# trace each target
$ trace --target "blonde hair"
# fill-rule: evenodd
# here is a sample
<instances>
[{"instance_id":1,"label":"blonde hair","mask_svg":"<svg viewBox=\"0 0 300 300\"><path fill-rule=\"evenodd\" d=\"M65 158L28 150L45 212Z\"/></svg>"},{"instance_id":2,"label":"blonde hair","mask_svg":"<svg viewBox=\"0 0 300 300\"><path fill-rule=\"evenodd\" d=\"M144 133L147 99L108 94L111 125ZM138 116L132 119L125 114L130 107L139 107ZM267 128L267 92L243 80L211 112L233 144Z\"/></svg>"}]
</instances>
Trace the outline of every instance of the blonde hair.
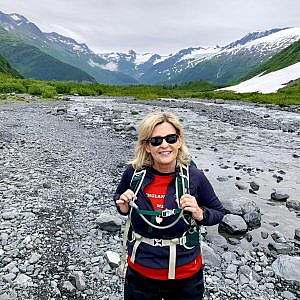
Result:
<instances>
[{"instance_id":1,"label":"blonde hair","mask_svg":"<svg viewBox=\"0 0 300 300\"><path fill-rule=\"evenodd\" d=\"M190 160L190 156L185 142L183 127L177 117L172 113L151 113L144 118L140 124L138 131L138 140L135 149L135 154L134 159L130 162L134 168L138 170L144 167L153 165L153 160L151 155L146 150L146 140L150 138L155 127L156 126L165 122L170 123L175 129L181 141L181 146L178 151L177 160L177 164L189 164Z\"/></svg>"}]
</instances>

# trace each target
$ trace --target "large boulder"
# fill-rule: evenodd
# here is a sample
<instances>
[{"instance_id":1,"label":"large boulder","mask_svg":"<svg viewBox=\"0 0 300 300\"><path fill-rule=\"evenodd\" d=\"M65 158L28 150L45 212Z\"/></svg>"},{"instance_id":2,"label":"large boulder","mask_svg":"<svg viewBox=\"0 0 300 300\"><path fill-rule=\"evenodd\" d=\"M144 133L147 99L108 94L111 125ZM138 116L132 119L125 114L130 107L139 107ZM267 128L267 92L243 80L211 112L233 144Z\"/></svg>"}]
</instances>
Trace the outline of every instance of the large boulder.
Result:
<instances>
[{"instance_id":1,"label":"large boulder","mask_svg":"<svg viewBox=\"0 0 300 300\"><path fill-rule=\"evenodd\" d=\"M272 263L272 268L276 275L284 279L289 281L293 281L297 282L298 285L300 285L300 257L291 256L287 255L281 255Z\"/></svg>"},{"instance_id":2,"label":"large boulder","mask_svg":"<svg viewBox=\"0 0 300 300\"><path fill-rule=\"evenodd\" d=\"M235 198L233 199L224 200L223 202L223 204L225 211L225 213L229 214L233 214L242 216L248 213L255 212L261 213L260 212L260 210L254 201L251 201L245 198Z\"/></svg>"},{"instance_id":3,"label":"large boulder","mask_svg":"<svg viewBox=\"0 0 300 300\"><path fill-rule=\"evenodd\" d=\"M244 219L240 216L231 214L226 214L228 215L225 215L222 221L219 225L220 230L233 234L239 234L244 233L247 231L248 227Z\"/></svg>"}]
</instances>

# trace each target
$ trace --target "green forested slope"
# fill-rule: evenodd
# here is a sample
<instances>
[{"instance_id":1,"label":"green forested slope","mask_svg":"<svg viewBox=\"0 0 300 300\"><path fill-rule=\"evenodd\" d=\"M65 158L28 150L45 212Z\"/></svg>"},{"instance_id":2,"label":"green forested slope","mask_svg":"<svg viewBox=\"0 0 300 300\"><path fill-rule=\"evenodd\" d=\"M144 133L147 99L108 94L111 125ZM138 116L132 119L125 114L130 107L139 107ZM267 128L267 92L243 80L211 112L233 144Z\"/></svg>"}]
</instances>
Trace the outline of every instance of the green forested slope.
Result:
<instances>
[{"instance_id":1,"label":"green forested slope","mask_svg":"<svg viewBox=\"0 0 300 300\"><path fill-rule=\"evenodd\" d=\"M10 66L9 62L2 56L0 54L0 73L3 74L11 75L15 77L21 77L19 73L14 69Z\"/></svg>"},{"instance_id":2,"label":"green forested slope","mask_svg":"<svg viewBox=\"0 0 300 300\"><path fill-rule=\"evenodd\" d=\"M0 55L6 58L9 62L23 77L44 80L63 80L86 81L95 82L94 78L83 71L77 68L62 62L46 54L34 46L28 44L14 35L9 33L1 27L0 30Z\"/></svg>"}]
</instances>

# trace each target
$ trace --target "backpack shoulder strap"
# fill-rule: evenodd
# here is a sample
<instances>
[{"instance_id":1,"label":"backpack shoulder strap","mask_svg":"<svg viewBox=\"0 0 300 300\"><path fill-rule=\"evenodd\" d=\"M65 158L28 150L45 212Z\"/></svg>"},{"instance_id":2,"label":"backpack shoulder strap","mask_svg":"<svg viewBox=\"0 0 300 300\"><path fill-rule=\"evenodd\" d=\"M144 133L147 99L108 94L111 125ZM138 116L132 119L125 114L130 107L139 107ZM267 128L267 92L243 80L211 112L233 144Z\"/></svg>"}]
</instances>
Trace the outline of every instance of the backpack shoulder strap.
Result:
<instances>
[{"instance_id":1,"label":"backpack shoulder strap","mask_svg":"<svg viewBox=\"0 0 300 300\"><path fill-rule=\"evenodd\" d=\"M179 207L179 200L184 194L189 192L189 173L188 166L184 165L180 165L179 177L178 175L176 178L176 200Z\"/></svg>"},{"instance_id":2,"label":"backpack shoulder strap","mask_svg":"<svg viewBox=\"0 0 300 300\"><path fill-rule=\"evenodd\" d=\"M135 170L133 175L131 179L130 185L130 189L134 192L135 196L136 196L140 189L143 181L146 174L146 169L143 169L138 171L136 170Z\"/></svg>"}]
</instances>

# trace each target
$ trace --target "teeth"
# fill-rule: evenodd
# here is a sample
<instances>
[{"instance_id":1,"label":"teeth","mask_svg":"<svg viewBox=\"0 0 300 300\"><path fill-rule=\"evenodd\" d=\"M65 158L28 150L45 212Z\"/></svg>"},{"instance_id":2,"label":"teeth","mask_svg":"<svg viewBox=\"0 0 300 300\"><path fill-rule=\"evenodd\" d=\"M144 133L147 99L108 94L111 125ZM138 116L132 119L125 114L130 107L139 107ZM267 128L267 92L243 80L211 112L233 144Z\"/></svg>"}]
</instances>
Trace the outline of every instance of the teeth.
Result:
<instances>
[{"instance_id":1,"label":"teeth","mask_svg":"<svg viewBox=\"0 0 300 300\"><path fill-rule=\"evenodd\" d=\"M172 151L167 151L165 152L161 152L161 154L166 155L170 154L171 152Z\"/></svg>"}]
</instances>

